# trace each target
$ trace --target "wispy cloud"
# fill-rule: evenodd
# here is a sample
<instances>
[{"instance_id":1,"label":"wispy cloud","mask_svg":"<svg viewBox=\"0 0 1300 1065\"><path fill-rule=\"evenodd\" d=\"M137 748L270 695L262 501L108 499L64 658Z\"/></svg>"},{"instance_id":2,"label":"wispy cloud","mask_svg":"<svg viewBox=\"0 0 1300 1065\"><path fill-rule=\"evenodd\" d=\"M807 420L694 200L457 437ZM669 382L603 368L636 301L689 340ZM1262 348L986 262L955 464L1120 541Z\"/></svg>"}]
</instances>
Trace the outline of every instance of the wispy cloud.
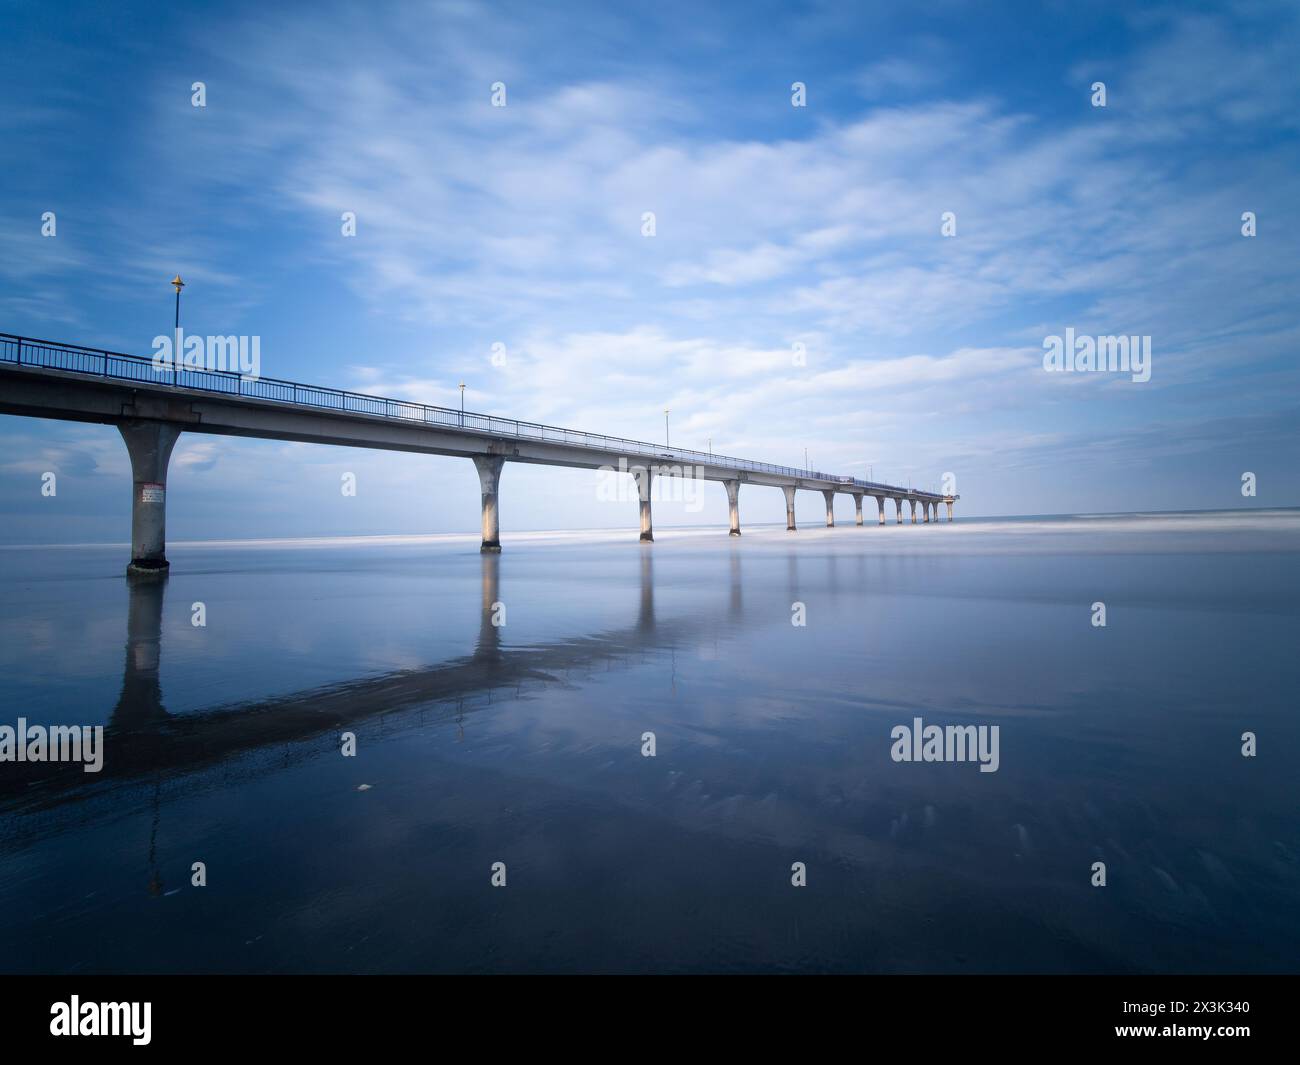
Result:
<instances>
[{"instance_id":1,"label":"wispy cloud","mask_svg":"<svg viewBox=\"0 0 1300 1065\"><path fill-rule=\"evenodd\" d=\"M1001 511L1045 487L1044 448L1082 445L1100 432L1178 464L1191 450L1154 446L1153 423L1170 439L1246 419L1281 417L1293 392L1300 240L1289 219L1298 161L1300 19L1292 5L1253 5L1236 12L1126 16L1125 48L1088 37L1081 21L1051 83L1010 71L995 31L971 36L825 9L783 32L742 27L723 11L702 14L683 35L678 11L640 16L592 5L566 21L536 7L448 3L379 9L242 10L232 19L182 21L157 64L133 71L131 106L118 115L105 187L50 188L69 221L56 242L38 237L31 199L0 230L0 308L20 322L66 322L103 343L141 343L157 329L124 325L119 307L150 323L166 317L165 290L145 312L140 291L177 268L193 279L196 311L274 338L263 369L453 406L465 379L467 405L525 418L657 439L666 406L682 442L793 462L810 446L824 466L865 462L929 477L964 463ZM1088 333L1152 334L1157 359L1150 386L1042 374L1040 340L1069 326ZM14 126L31 158L59 162L92 120L82 97L65 89L34 99ZM1112 491L1140 491L1140 478L1095 477L1079 467L1072 490L1113 506ZM177 462L215 477L222 452L207 441L178 451ZM798 77L812 82L808 109L790 108L787 87ZM1089 107L1088 85L1106 79L1110 106ZM208 108L190 107L189 84L207 81ZM1240 236L1242 211L1258 212L1259 237ZM356 212L357 237L341 236L341 212ZM491 106L490 85L505 82L509 106ZM837 45L857 39L874 45L846 59ZM977 53L988 77L972 77L964 62ZM956 237L940 235L943 212L955 215ZM644 212L655 213L656 235L642 236Z\"/></svg>"}]
</instances>

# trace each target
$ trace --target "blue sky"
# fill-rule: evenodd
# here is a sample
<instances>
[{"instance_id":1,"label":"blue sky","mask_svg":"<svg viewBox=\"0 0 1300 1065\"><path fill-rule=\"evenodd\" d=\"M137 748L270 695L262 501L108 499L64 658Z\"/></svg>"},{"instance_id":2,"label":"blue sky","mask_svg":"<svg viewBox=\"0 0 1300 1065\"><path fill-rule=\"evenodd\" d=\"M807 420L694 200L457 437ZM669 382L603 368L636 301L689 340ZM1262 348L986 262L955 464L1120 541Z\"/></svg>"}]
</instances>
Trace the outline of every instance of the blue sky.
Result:
<instances>
[{"instance_id":1,"label":"blue sky","mask_svg":"<svg viewBox=\"0 0 1300 1065\"><path fill-rule=\"evenodd\" d=\"M456 406L464 379L467 408L657 441L670 406L673 442L759 459L830 470L929 487L952 471L967 515L1300 505L1296 362L1300 297L1300 9L1294 4L800 4L554 3L63 5L18 2L0 12L3 165L0 169L0 331L143 353L172 320L171 275L186 278L183 319L190 332L261 336L262 374ZM168 522L171 539L472 531L478 526L478 482L469 461L185 435L172 460ZM0 538L9 543L125 541L130 493L126 451L112 428L0 418ZM636 525L598 497L592 472L509 466L502 478L502 530ZM1043 338L1065 331L1152 336L1152 379L1043 371ZM741 494L742 521L779 521L782 494L752 487ZM726 521L722 487L699 515L664 503L656 523ZM58 498L41 498L40 474L58 472ZM1258 474L1258 498L1241 499L1241 472ZM822 500L807 493L799 517L816 521ZM340 496L341 472L357 474L357 498ZM1241 212L1257 213L1258 236L1241 236ZM1092 82L1107 83L1107 107L1091 106ZM794 81L807 84L807 107L790 106ZM44 211L57 213L57 237L40 235ZM356 212L357 236L341 235L341 212ZM192 82L206 83L207 107L191 106ZM507 107L491 107L492 83L506 83ZM957 236L940 235L944 211L956 213ZM642 236L643 212L656 213L656 235Z\"/></svg>"}]
</instances>

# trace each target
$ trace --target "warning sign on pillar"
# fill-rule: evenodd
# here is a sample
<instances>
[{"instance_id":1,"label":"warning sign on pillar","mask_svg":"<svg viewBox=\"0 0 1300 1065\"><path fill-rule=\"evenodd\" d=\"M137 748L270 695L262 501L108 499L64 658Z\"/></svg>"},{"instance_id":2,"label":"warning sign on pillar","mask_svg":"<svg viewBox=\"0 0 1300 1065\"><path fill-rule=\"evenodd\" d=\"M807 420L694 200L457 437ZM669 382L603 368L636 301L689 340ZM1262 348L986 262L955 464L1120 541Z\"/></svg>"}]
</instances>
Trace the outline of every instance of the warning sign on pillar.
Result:
<instances>
[{"instance_id":1,"label":"warning sign on pillar","mask_svg":"<svg viewBox=\"0 0 1300 1065\"><path fill-rule=\"evenodd\" d=\"M165 502L165 485L157 483L142 483L140 487L140 501L143 503L149 503L160 504Z\"/></svg>"}]
</instances>

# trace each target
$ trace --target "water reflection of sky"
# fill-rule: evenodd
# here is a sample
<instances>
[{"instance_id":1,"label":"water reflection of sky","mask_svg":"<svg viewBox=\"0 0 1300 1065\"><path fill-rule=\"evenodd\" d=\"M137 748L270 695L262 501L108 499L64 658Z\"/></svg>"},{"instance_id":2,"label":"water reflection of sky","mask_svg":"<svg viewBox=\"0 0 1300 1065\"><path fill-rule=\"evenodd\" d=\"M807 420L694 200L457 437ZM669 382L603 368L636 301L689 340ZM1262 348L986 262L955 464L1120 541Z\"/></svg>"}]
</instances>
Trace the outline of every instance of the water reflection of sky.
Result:
<instances>
[{"instance_id":1,"label":"water reflection of sky","mask_svg":"<svg viewBox=\"0 0 1300 1065\"><path fill-rule=\"evenodd\" d=\"M962 526L747 532L741 541L684 532L647 548L626 540L523 536L496 559L457 541L175 548L167 584L127 588L114 549L1 551L0 660L6 718L106 724L106 769L96 778L68 766L0 766L0 906L32 917L0 930L0 968L24 970L852 969L901 971L1292 969L1300 941L1300 829L1293 773L1300 737L1290 706L1296 685L1297 516L1280 512L1233 521L1220 515ZM892 763L888 730L912 720L1000 724L1002 769ZM1261 756L1243 760L1238 737L1248 727L1261 736ZM208 862L209 888L188 887L190 862ZM355 731L361 756L339 757L337 735ZM808 863L809 888L790 888L790 862ZM505 860L510 886L490 889L488 868ZM1089 625L1091 603L1107 602L1107 628ZM1108 887L1089 886L1095 860L1108 863ZM644 731L656 732L658 757L639 756ZM192 602L206 603L207 628L190 625ZM807 627L790 625L793 602L806 604ZM506 607L504 628L489 624L495 602Z\"/></svg>"}]
</instances>

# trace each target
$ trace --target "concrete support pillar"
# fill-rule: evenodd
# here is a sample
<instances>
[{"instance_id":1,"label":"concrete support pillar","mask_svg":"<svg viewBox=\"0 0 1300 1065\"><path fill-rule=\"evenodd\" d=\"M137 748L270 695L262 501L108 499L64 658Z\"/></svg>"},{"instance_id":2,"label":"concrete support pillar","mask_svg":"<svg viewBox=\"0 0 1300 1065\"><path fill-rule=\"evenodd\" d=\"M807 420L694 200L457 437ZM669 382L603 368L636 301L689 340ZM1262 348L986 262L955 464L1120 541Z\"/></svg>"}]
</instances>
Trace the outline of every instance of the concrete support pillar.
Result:
<instances>
[{"instance_id":1,"label":"concrete support pillar","mask_svg":"<svg viewBox=\"0 0 1300 1065\"><path fill-rule=\"evenodd\" d=\"M741 481L737 479L723 481L728 495L730 527L729 536L741 536L738 503L738 494Z\"/></svg>"},{"instance_id":2,"label":"concrete support pillar","mask_svg":"<svg viewBox=\"0 0 1300 1065\"><path fill-rule=\"evenodd\" d=\"M651 502L651 494L653 471L651 467L637 467L632 471L637 483L639 497L640 519L640 542L653 542Z\"/></svg>"},{"instance_id":3,"label":"concrete support pillar","mask_svg":"<svg viewBox=\"0 0 1300 1065\"><path fill-rule=\"evenodd\" d=\"M939 521L938 502L933 500L931 503L931 520L935 523Z\"/></svg>"},{"instance_id":4,"label":"concrete support pillar","mask_svg":"<svg viewBox=\"0 0 1300 1065\"><path fill-rule=\"evenodd\" d=\"M782 490L785 496L787 517L787 531L793 532L796 531L795 512L795 486L783 486Z\"/></svg>"},{"instance_id":5,"label":"concrete support pillar","mask_svg":"<svg viewBox=\"0 0 1300 1065\"><path fill-rule=\"evenodd\" d=\"M877 496L875 497L878 507L878 523L882 525L886 524L885 505L885 497L881 496Z\"/></svg>"},{"instance_id":6,"label":"concrete support pillar","mask_svg":"<svg viewBox=\"0 0 1300 1065\"><path fill-rule=\"evenodd\" d=\"M862 508L863 497L860 493L853 496L855 505L855 524L860 527L864 524Z\"/></svg>"},{"instance_id":7,"label":"concrete support pillar","mask_svg":"<svg viewBox=\"0 0 1300 1065\"><path fill-rule=\"evenodd\" d=\"M916 525L917 521L916 499L909 499L911 523Z\"/></svg>"},{"instance_id":8,"label":"concrete support pillar","mask_svg":"<svg viewBox=\"0 0 1300 1065\"><path fill-rule=\"evenodd\" d=\"M931 504L927 501L921 501L922 517L923 524L930 524Z\"/></svg>"},{"instance_id":9,"label":"concrete support pillar","mask_svg":"<svg viewBox=\"0 0 1300 1065\"><path fill-rule=\"evenodd\" d=\"M896 512L896 523L901 524L903 523L903 500L899 497L894 497L894 500Z\"/></svg>"},{"instance_id":10,"label":"concrete support pillar","mask_svg":"<svg viewBox=\"0 0 1300 1065\"><path fill-rule=\"evenodd\" d=\"M953 502L948 500L946 504L947 508L948 520L951 523L953 520Z\"/></svg>"},{"instance_id":11,"label":"concrete support pillar","mask_svg":"<svg viewBox=\"0 0 1300 1065\"><path fill-rule=\"evenodd\" d=\"M834 527L834 523L833 502L835 493L834 490L823 490L823 494L826 502L826 525L829 529Z\"/></svg>"},{"instance_id":12,"label":"concrete support pillar","mask_svg":"<svg viewBox=\"0 0 1300 1065\"><path fill-rule=\"evenodd\" d=\"M474 456L473 460L479 475L481 484L482 516L482 535L481 552L500 553L498 498L499 477L505 460L503 456Z\"/></svg>"},{"instance_id":13,"label":"concrete support pillar","mask_svg":"<svg viewBox=\"0 0 1300 1065\"><path fill-rule=\"evenodd\" d=\"M132 516L132 555L127 571L128 575L147 576L165 576L169 567L165 554L166 482L170 456L182 428L168 423L143 420L133 420L117 424L127 448L132 468L133 495Z\"/></svg>"}]
</instances>

